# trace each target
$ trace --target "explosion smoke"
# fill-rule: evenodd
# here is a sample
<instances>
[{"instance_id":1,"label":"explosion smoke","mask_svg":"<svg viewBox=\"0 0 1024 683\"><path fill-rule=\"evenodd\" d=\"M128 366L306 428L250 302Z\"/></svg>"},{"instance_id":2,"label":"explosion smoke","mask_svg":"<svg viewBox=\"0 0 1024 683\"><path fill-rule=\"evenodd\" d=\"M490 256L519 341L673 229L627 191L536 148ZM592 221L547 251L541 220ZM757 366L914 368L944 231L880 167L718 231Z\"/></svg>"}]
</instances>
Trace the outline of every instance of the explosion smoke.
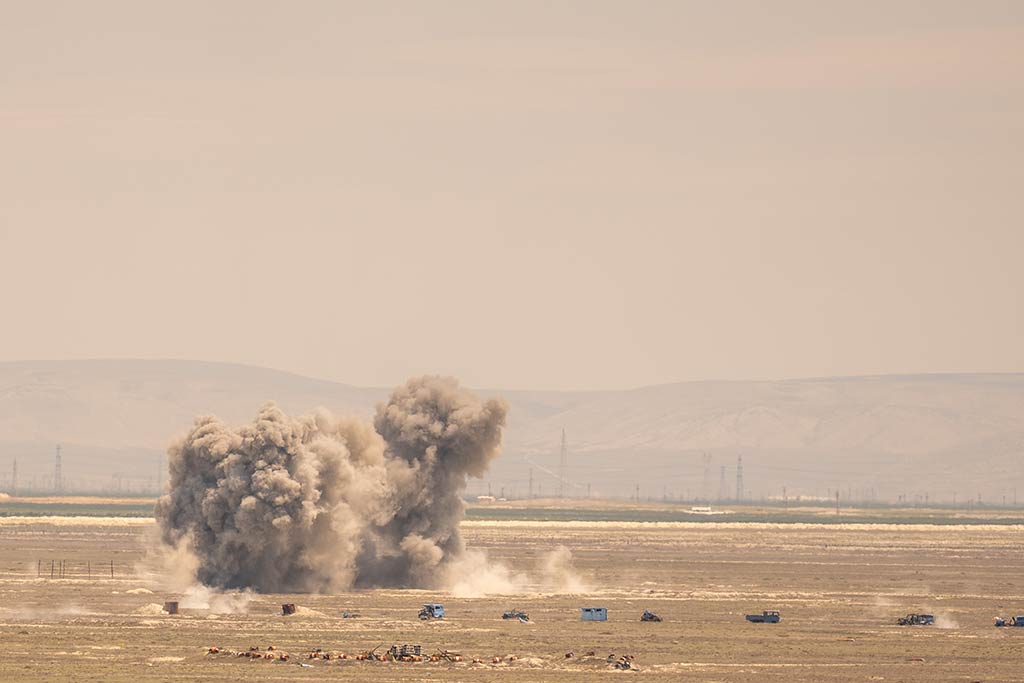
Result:
<instances>
[{"instance_id":1,"label":"explosion smoke","mask_svg":"<svg viewBox=\"0 0 1024 683\"><path fill-rule=\"evenodd\" d=\"M170 489L155 505L163 542L174 547L188 547L197 559L196 579L216 588L249 588L263 592L321 591L359 586L438 587L444 580L445 569L464 551L458 526L465 510L460 496L469 476L481 477L498 452L507 409L502 400L481 401L451 378L423 377L396 389L387 403L378 406L372 429L361 420L333 418L324 411L292 419L270 402L261 409L254 422L234 430L211 416L197 418L190 434L169 448Z\"/></svg>"}]
</instances>

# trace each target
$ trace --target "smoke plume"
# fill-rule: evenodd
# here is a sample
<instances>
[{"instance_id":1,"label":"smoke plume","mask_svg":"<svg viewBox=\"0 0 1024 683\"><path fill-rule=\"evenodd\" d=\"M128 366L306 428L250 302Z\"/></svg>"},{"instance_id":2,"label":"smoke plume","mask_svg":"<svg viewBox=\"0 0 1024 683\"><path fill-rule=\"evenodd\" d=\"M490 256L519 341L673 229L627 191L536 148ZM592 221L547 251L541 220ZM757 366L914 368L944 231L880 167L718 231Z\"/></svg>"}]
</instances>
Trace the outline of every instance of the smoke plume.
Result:
<instances>
[{"instance_id":1,"label":"smoke plume","mask_svg":"<svg viewBox=\"0 0 1024 683\"><path fill-rule=\"evenodd\" d=\"M507 409L502 400L481 401L449 378L423 377L396 389L386 403L378 406L372 427L359 419L335 419L325 412L290 418L271 402L262 408L253 422L234 429L209 416L197 418L190 434L169 448L170 491L157 502L156 513L163 542L175 548L188 547L196 559L195 576L204 585L229 589L247 588L263 592L336 591L354 586L437 587L444 581L447 568L464 550L458 527L465 510L461 499L468 477L482 477L498 452Z\"/></svg>"}]
</instances>

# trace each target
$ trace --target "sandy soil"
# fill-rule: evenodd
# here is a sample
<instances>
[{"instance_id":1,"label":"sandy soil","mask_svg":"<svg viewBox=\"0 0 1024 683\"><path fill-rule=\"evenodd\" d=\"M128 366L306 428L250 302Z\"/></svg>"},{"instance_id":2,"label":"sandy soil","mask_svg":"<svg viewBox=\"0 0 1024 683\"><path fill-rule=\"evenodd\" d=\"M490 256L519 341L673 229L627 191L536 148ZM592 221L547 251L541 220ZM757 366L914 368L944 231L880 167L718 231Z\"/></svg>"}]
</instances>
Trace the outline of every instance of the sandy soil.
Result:
<instances>
[{"instance_id":1,"label":"sandy soil","mask_svg":"<svg viewBox=\"0 0 1024 683\"><path fill-rule=\"evenodd\" d=\"M173 593L165 576L146 574L142 561L152 522L120 519L39 518L0 522L0 680L140 681L165 680L567 681L639 676L653 681L879 681L1021 681L1024 629L994 629L994 615L1024 614L1024 526L955 526L466 522L463 529L469 546L487 550L491 559L528 573L559 543L570 548L587 591L581 595L537 593L529 584L521 595L461 597L426 591L358 591L335 595L259 595L247 599ZM383 663L303 658L313 648L352 654L391 643L418 643L427 653L445 647L486 663ZM270 645L293 655L287 664L206 652L210 646L239 651ZM895 617L913 611L930 611L939 618L937 627L897 627ZM419 604L437 599L445 603L449 617L433 624L416 620ZM784 619L777 625L748 624L744 613L779 608ZM580 605L608 606L608 623L580 623ZM609 654L635 656L635 671L615 671L605 660ZM532 624L502 621L500 612L515 607L529 612ZM169 617L159 609L164 600L182 601L181 615ZM662 615L663 623L639 623L645 607ZM279 616L281 602L297 602L299 614ZM57 576L65 559L65 578L50 578L50 560ZM344 609L361 613L359 619L341 619ZM511 654L519 659L492 664L492 658Z\"/></svg>"}]
</instances>

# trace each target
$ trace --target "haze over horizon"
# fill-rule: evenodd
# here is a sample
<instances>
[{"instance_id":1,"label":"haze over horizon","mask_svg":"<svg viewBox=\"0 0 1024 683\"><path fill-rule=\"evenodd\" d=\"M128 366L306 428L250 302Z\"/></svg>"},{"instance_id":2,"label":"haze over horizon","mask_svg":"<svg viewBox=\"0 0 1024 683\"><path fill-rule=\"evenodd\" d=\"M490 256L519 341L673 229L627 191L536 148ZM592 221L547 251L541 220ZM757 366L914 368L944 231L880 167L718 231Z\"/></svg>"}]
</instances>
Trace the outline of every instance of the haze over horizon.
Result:
<instances>
[{"instance_id":1,"label":"haze over horizon","mask_svg":"<svg viewBox=\"0 0 1024 683\"><path fill-rule=\"evenodd\" d=\"M536 494L557 484L560 434L565 428L569 442L568 494L627 497L640 485L646 497L717 495L719 474L732 481L738 456L744 456L750 498L780 494L785 486L792 496L825 495L839 487L858 500L894 501L903 494L948 504L957 495L1012 501L1024 486L1020 460L1024 447L1024 374L974 374L793 380L770 382L707 382L668 384L618 391L569 392L481 390L483 397L505 397L510 407L503 448L485 479L470 482L472 493L507 490L509 495L524 497L533 479ZM23 487L46 491L52 473L54 444L62 443L68 490L154 492L167 450L200 415L214 414L229 425L246 424L269 399L293 417L322 407L339 416L369 417L391 388L355 387L252 366L180 361L43 361L0 364L0 491L10 484L13 461L18 458Z\"/></svg>"},{"instance_id":2,"label":"haze over horizon","mask_svg":"<svg viewBox=\"0 0 1024 683\"><path fill-rule=\"evenodd\" d=\"M1024 3L897 0L884 6L792 1L780 3L566 2L333 3L183 2L162 6L103 0L97 3L5 3L0 14L0 280L0 360L98 358L197 358L267 367L368 387L394 386L419 374L453 375L469 386L530 390L617 389L686 381L1024 370L1023 225L1019 188L1024 186Z\"/></svg>"},{"instance_id":3,"label":"haze over horizon","mask_svg":"<svg viewBox=\"0 0 1024 683\"><path fill-rule=\"evenodd\" d=\"M866 373L860 374L750 378L713 378L674 380L620 387L584 389L571 388L563 389L466 385L475 390L498 392L527 392L536 391L573 393L578 392L623 392L672 385L707 383L757 383L876 379L919 377L998 376L1024 375L1024 371L998 371L974 372L962 371ZM0 364L57 364L66 363L72 365L83 363L177 363L201 365L206 364L217 366L234 366L260 371L267 371L319 382L326 382L359 389L386 390L395 387L386 384L367 385L331 378L312 375L276 367L245 363L192 358L97 357L93 358L29 358L0 360ZM425 373L431 375L445 376L437 373Z\"/></svg>"}]
</instances>

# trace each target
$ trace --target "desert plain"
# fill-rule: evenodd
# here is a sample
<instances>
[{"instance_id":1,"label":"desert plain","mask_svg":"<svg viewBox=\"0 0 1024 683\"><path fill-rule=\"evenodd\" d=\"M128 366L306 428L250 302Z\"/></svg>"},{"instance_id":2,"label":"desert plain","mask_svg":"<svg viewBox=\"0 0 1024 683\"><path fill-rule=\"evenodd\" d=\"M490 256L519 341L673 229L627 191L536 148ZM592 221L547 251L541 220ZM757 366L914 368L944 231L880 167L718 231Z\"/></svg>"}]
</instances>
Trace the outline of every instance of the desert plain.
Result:
<instances>
[{"instance_id":1,"label":"desert plain","mask_svg":"<svg viewBox=\"0 0 1024 683\"><path fill-rule=\"evenodd\" d=\"M992 618L1024 613L1024 525L999 523L803 523L745 522L546 521L535 519L467 519L461 526L468 549L486 552L490 570L513 580L490 585L487 577L452 591L365 589L318 595L227 595L183 590L173 569L153 562L154 521L146 516L0 516L0 680L165 681L554 681L643 679L653 681L1019 681L1024 679L1024 628L994 628ZM351 659L353 655L394 644L419 644L426 655L442 650L461 653L462 662L376 662ZM572 571L558 580L542 578L553 549L570 550ZM900 627L896 618L915 611L935 614L935 627ZM420 622L416 613L424 602L444 602L446 619ZM743 615L769 609L781 611L779 624L748 624ZM607 622L581 623L581 606L608 607ZM290 659L255 659L233 654L270 646ZM500 618L509 608L528 612L530 624ZM615 670L608 657L632 656L631 670ZM168 616L160 607L168 600L180 601L180 614ZM308 659L316 648L351 658ZM663 617L661 623L640 623L645 608ZM296 603L297 614L282 616L281 604Z\"/></svg>"}]
</instances>

